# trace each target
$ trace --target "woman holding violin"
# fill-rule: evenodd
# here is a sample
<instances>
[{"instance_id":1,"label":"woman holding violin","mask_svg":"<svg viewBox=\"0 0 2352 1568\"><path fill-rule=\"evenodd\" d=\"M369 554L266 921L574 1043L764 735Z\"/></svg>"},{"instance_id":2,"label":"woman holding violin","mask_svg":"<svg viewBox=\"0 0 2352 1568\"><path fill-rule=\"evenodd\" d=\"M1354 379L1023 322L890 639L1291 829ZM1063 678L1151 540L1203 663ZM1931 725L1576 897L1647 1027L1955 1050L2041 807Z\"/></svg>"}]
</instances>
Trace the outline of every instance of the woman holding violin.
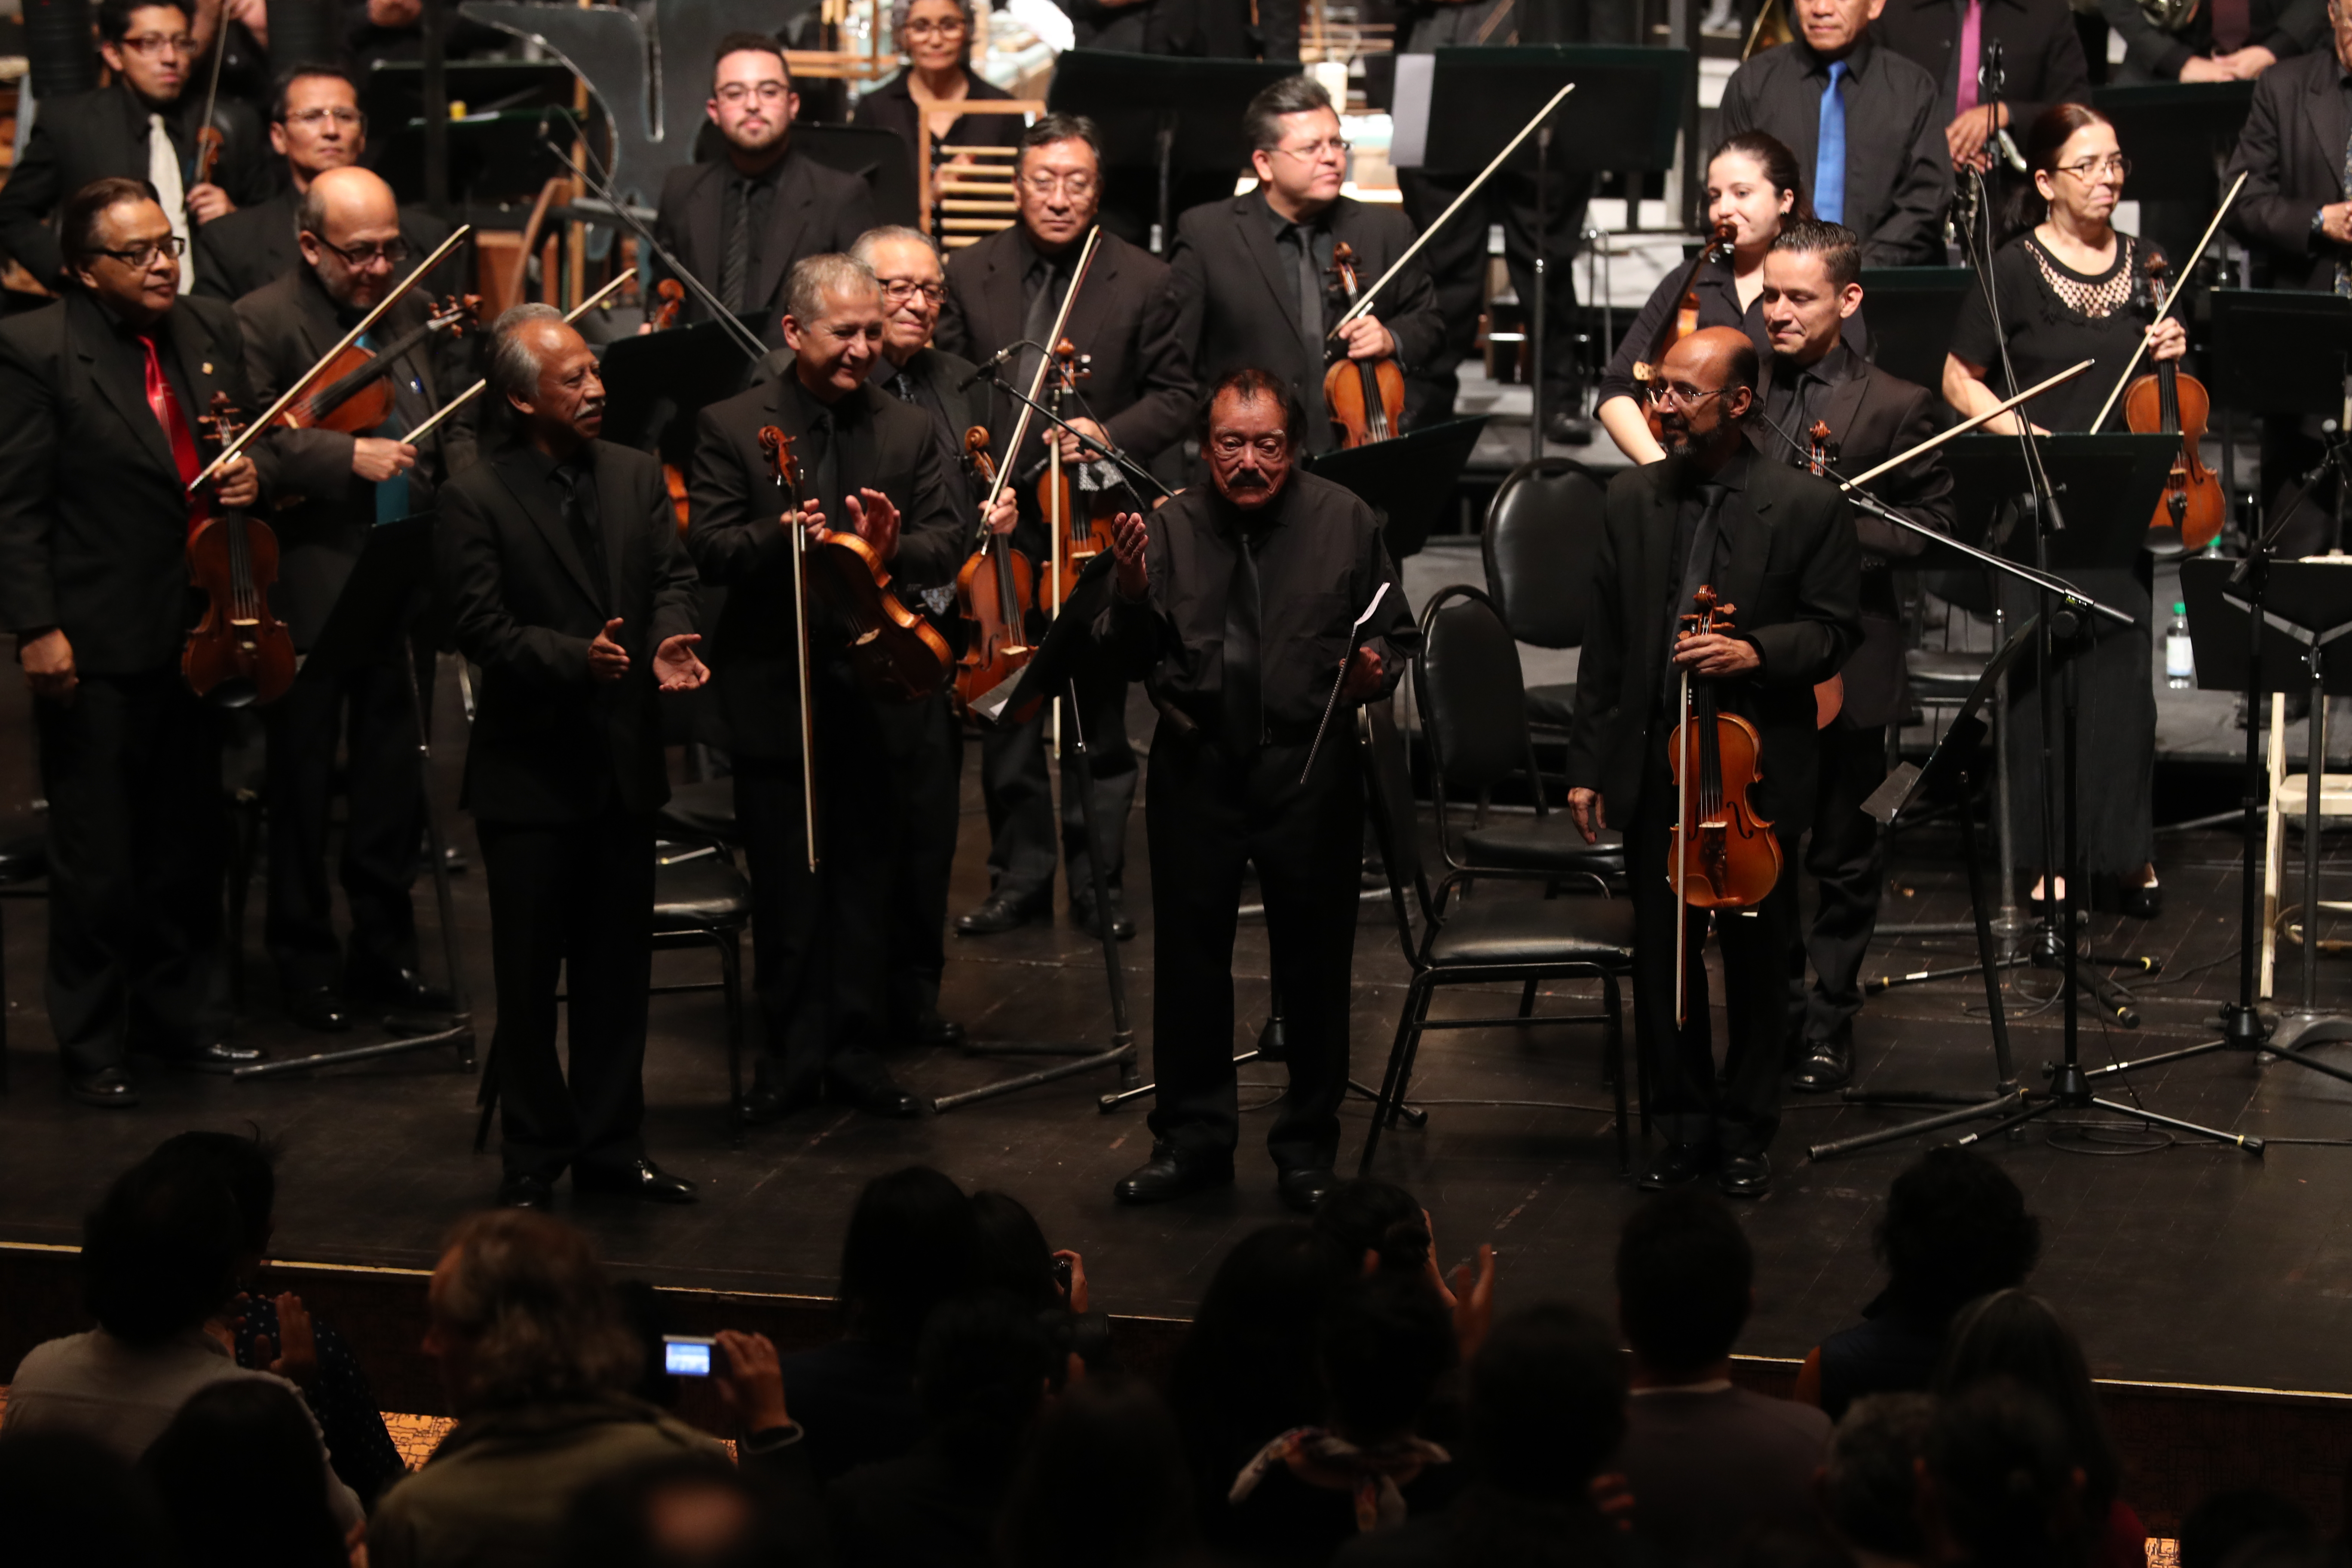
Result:
<instances>
[{"instance_id":1,"label":"woman holding violin","mask_svg":"<svg viewBox=\"0 0 2352 1568\"><path fill-rule=\"evenodd\" d=\"M1993 406L2003 349L2021 387L2087 357L2095 368L2030 404L2037 430L2087 430L2143 342L2156 366L2177 365L2188 345L2178 316L2149 325L2157 308L2148 285L2152 264L2162 270L2155 247L2112 226L2130 165L2107 119L2086 105L2059 104L2042 113L2028 131L2024 151L2033 174L2031 193L2021 192L1990 268L2002 315L1996 322L1979 289L1965 294L1944 374L1945 398L1966 416ZM2136 616L2128 629L2095 616L2095 643L2078 657L2080 826L2092 881L2091 906L2149 918L2161 907L2153 852L2152 784L2156 713L2151 682L2153 557L2144 551L2129 569L2076 571L2069 575L2086 594ZM2029 844L2039 839L2045 745L2036 673L2029 669L2011 672L2008 752L2018 824ZM2039 610L2039 595L2003 578L1999 588L2012 626ZM2014 429L2014 415L2004 415L1989 427Z\"/></svg>"}]
</instances>

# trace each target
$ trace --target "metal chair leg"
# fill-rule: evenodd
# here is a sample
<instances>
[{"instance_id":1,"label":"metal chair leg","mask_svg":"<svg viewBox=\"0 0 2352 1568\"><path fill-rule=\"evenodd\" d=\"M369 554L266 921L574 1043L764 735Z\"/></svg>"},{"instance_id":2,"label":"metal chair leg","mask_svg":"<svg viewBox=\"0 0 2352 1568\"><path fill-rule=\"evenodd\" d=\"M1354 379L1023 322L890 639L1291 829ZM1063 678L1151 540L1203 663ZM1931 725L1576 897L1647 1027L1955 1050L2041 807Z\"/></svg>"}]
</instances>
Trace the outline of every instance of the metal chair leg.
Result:
<instances>
[{"instance_id":1,"label":"metal chair leg","mask_svg":"<svg viewBox=\"0 0 2352 1568\"><path fill-rule=\"evenodd\" d=\"M1631 1142L1623 1068L1623 1032L1619 992L1614 974L1604 974L1605 1047L1608 1059L1606 1068L1613 1092L1617 1142L1620 1154L1621 1174L1630 1173Z\"/></svg>"},{"instance_id":2,"label":"metal chair leg","mask_svg":"<svg viewBox=\"0 0 2352 1568\"><path fill-rule=\"evenodd\" d=\"M1388 1120L1388 1110L1395 1098L1398 1077L1411 1025L1423 986L1422 977L1416 976L1411 984L1400 1017L1381 1088L1378 1092L1359 1167L1359 1177L1368 1174L1381 1131Z\"/></svg>"},{"instance_id":3,"label":"metal chair leg","mask_svg":"<svg viewBox=\"0 0 2352 1568\"><path fill-rule=\"evenodd\" d=\"M740 1148L745 1136L740 1110L744 1103L741 1066L742 1013L740 988L740 939L739 931L728 929L712 932L720 958L722 992L726 1018L726 1041L730 1097L727 1113L731 1142Z\"/></svg>"},{"instance_id":4,"label":"metal chair leg","mask_svg":"<svg viewBox=\"0 0 2352 1568\"><path fill-rule=\"evenodd\" d=\"M1528 1018L1532 1016L1538 992L1538 981L1531 979L1524 984L1518 1013L1519 1017Z\"/></svg>"}]
</instances>

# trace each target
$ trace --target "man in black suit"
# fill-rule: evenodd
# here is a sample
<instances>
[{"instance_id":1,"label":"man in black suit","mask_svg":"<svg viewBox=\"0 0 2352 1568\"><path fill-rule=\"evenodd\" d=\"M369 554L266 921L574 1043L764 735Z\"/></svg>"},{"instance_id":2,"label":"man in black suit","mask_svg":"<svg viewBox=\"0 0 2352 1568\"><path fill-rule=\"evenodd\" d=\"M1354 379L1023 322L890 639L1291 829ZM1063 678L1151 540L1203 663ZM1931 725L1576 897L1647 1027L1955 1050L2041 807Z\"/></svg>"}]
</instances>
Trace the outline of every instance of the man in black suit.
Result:
<instances>
[{"instance_id":1,"label":"man in black suit","mask_svg":"<svg viewBox=\"0 0 2352 1568\"><path fill-rule=\"evenodd\" d=\"M1016 225L955 255L948 268L948 297L937 332L940 347L976 362L1049 335L1088 229L1096 225L1102 191L1099 140L1084 117L1048 115L1028 131L1019 163ZM1065 334L1092 363L1070 424L1089 438L1106 441L1147 464L1177 444L1194 411L1195 382L1183 344L1168 268L1139 247L1106 231L1071 310ZM981 936L1008 931L1050 910L1055 860L1054 806L1045 752L1043 709L1029 723L1001 723L983 739L983 790L991 832L992 895L956 923L960 935ZM1088 673L1078 680L1078 711L1063 713L1064 729L1082 722L1095 767L1097 819L1111 826L1125 823L1133 803L1137 764L1126 732L1126 682ZM1020 412L1013 399L998 394L992 400L992 458L1018 488L1022 520L1014 542L1037 566L1041 604L1050 592L1049 545L1034 495L1049 437L1058 442L1065 466L1082 460L1078 438L1035 419L1019 453L1005 450ZM1089 933L1097 929L1081 803L1066 757L1061 804L1062 854L1075 919ZM1105 844L1111 925L1123 941L1135 931L1120 902L1125 835L1113 831ZM1095 465L1071 482L1079 509L1112 483L1106 465ZM1025 394L1038 359L1030 348L1017 353L1002 374ZM1073 573L1065 555L1061 577L1066 586Z\"/></svg>"},{"instance_id":2,"label":"man in black suit","mask_svg":"<svg viewBox=\"0 0 2352 1568\"><path fill-rule=\"evenodd\" d=\"M1807 1092L1825 1091L1846 1083L1852 1073L1852 1020L1861 1008L1860 971L1874 927L1884 879L1884 847L1878 826L1860 807L1887 775L1888 731L1909 707L1895 563L1917 556L1926 546L1918 537L1859 510L1853 517L1861 548L1860 640L1840 671L1842 707L1818 736L1819 765L1806 868L1816 879L1818 897L1811 928L1790 947L1791 1027L1801 1055L1793 1087ZM1861 473L1930 437L1938 427L1935 395L1866 362L1842 340L1842 326L1863 304L1859 246L1850 230L1816 220L1787 217L1763 268L1762 311L1775 351L1764 367L1760 416L1748 422L1748 437L1766 459L1807 468L1814 427L1825 425L1829 463L1845 473ZM1948 533L1954 519L1951 478L1937 450L1916 458L1871 484L1872 494L1904 514ZM1816 977L1808 998L1803 979L1809 952Z\"/></svg>"},{"instance_id":3,"label":"man in black suit","mask_svg":"<svg viewBox=\"0 0 2352 1568\"><path fill-rule=\"evenodd\" d=\"M1866 266L1940 265L1944 256L1942 227L1952 188L1952 165L1937 79L1925 68L1871 37L1866 28L1887 0L1800 0L1793 8L1800 37L1747 59L1726 83L1718 117L1718 135L1727 137L1752 130L1770 133L1792 151L1816 216L1851 228L1860 237Z\"/></svg>"},{"instance_id":4,"label":"man in black suit","mask_svg":"<svg viewBox=\"0 0 2352 1568\"><path fill-rule=\"evenodd\" d=\"M576 1191L609 1192L667 1204L693 1201L693 1184L663 1172L646 1155L641 1134L656 810L668 796L657 693L697 689L709 676L693 649L694 569L680 543L659 463L652 456L599 441L605 395L592 351L551 306L514 306L494 326L486 397L509 439L441 490L436 545L438 594L458 649L483 672L463 781L488 876L498 1023L491 1051L494 1087L503 1099L502 1205L544 1208L567 1165ZM558 973L569 996L569 1084L555 1039Z\"/></svg>"},{"instance_id":5,"label":"man in black suit","mask_svg":"<svg viewBox=\"0 0 2352 1568\"><path fill-rule=\"evenodd\" d=\"M184 247L194 227L215 220L260 195L263 175L253 154L258 132L249 110L233 102L219 106L231 132L215 179L198 184L194 177L204 93L186 91L196 54L187 10L175 0L102 0L98 9L100 55L116 78L115 85L41 103L30 135L0 192L0 247L44 285L62 287L67 279L60 241L47 220L64 199L102 176L143 179L151 184ZM195 258L184 251L181 265L183 291L192 286Z\"/></svg>"},{"instance_id":6,"label":"man in black suit","mask_svg":"<svg viewBox=\"0 0 2352 1568\"><path fill-rule=\"evenodd\" d=\"M133 1048L216 1071L257 1059L261 1052L227 1044L230 1017L219 954L224 899L219 742L211 710L190 692L178 668L194 615L184 542L211 507L186 495L201 467L195 426L216 391L254 410L238 326L226 306L179 297L178 236L143 181L93 181L64 204L58 231L75 283L62 302L0 322L0 613L31 686L48 817L50 879L47 1002L70 1092L86 1104L125 1107L138 1099L123 1067ZM225 470L212 499L229 508L254 503L271 474L273 438Z\"/></svg>"},{"instance_id":7,"label":"man in black suit","mask_svg":"<svg viewBox=\"0 0 2352 1568\"><path fill-rule=\"evenodd\" d=\"M1919 65L1940 84L1937 112L1944 122L1947 149L1955 166L1990 166L1985 144L1993 131L2014 129L2013 141L2022 143L2024 129L2050 106L2063 102L2090 102L2091 82L2073 9L2063 0L1888 0L1869 31L1877 43ZM1979 70L1995 45L2000 46L2006 87L1989 114L1979 87Z\"/></svg>"},{"instance_id":8,"label":"man in black suit","mask_svg":"<svg viewBox=\"0 0 2352 1568\"><path fill-rule=\"evenodd\" d=\"M2160 28L2144 11L2138 0L2099 0L2098 12L2125 44L2124 80L2176 80L2191 83L2256 79L2279 62L2311 51L2326 52L2328 26L2320 0L2231 0L2187 7L2189 16L2174 29Z\"/></svg>"},{"instance_id":9,"label":"man in black suit","mask_svg":"<svg viewBox=\"0 0 2352 1568\"><path fill-rule=\"evenodd\" d=\"M1814 799L1816 685L1841 667L1859 638L1858 554L1850 510L1832 484L1758 458L1745 437L1759 374L1753 344L1736 328L1706 328L1670 349L1650 384L1668 460L1622 472L1609 487L1569 746L1569 813L1590 841L1602 822L1623 830L1634 918L1636 1039L1649 1065L1652 1112L1667 1142L1641 1180L1652 1188L1686 1184L1715 1163L1725 1193L1751 1197L1767 1190L1787 1020L1787 962L1796 926L1795 879L1787 871ZM1749 803L1781 839L1783 869L1773 890L1751 911L1728 910L1716 923L1730 1021L1720 1078L1714 1062L1703 952L1707 912L1685 906L1667 870L1678 793L1668 773L1668 739L1680 721L1684 678L1713 679L1722 710L1748 719L1761 737L1760 777ZM1711 585L1732 612L1736 631L1694 636L1679 629L1699 587ZM1687 1023L1675 1026L1676 922L1687 926Z\"/></svg>"},{"instance_id":10,"label":"man in black suit","mask_svg":"<svg viewBox=\"0 0 2352 1568\"><path fill-rule=\"evenodd\" d=\"M352 1006L384 1015L446 1012L451 1000L421 981L410 891L417 871L422 774L407 706L404 637L385 644L368 663L332 673L313 667L267 712L269 851L267 936L289 1013L309 1029L348 1029ZM426 509L449 471L472 465L475 446L469 424L443 425L421 450L402 438L470 380L465 344L447 334L409 350L387 370L391 414L368 436L313 427L279 434L281 496L269 519L280 549L275 606L302 653L316 645L374 527ZM237 304L254 393L266 405L315 365L396 283L404 242L393 190L367 169L325 170L309 185L299 211L301 265ZM325 862L338 746L349 745L341 879L353 928L347 955L336 941ZM431 310L415 291L397 302L363 342L384 347L424 324Z\"/></svg>"},{"instance_id":11,"label":"man in black suit","mask_svg":"<svg viewBox=\"0 0 2352 1568\"><path fill-rule=\"evenodd\" d=\"M298 240L300 204L311 183L326 172L361 163L366 151L366 127L355 79L341 67L299 66L279 81L271 107L270 143L284 163L288 189L199 228L195 237L196 294L234 301L291 271L304 257ZM427 256L447 237L450 226L420 206L398 211L399 238L407 255ZM455 287L466 272L461 260L446 261L430 281Z\"/></svg>"},{"instance_id":12,"label":"man in black suit","mask_svg":"<svg viewBox=\"0 0 2352 1568\"><path fill-rule=\"evenodd\" d=\"M785 279L794 263L809 256L843 251L877 221L870 189L863 178L827 168L792 148L789 130L800 106L781 47L771 36L737 32L718 45L707 114L725 142L724 158L674 169L665 179L654 229L658 241L731 311L765 320L763 336L771 348L779 347ZM686 313L698 321L709 312L690 290Z\"/></svg>"},{"instance_id":13,"label":"man in black suit","mask_svg":"<svg viewBox=\"0 0 2352 1568\"><path fill-rule=\"evenodd\" d=\"M1335 349L1359 363L1392 355L1408 375L1430 363L1443 347L1445 328L1427 271L1414 262L1336 340L1326 339L1330 325L1347 307L1329 275L1337 245L1349 246L1362 288L1379 279L1412 243L1413 227L1402 215L1341 195L1348 157L1337 114L1322 85L1304 74L1276 83L1256 95L1244 117L1259 184L1255 192L1202 205L1182 215L1171 263L1181 320L1181 331L1199 380L1211 383L1238 369L1266 368L1291 385L1307 411L1306 449L1319 454L1339 445L1324 398L1327 352Z\"/></svg>"},{"instance_id":14,"label":"man in black suit","mask_svg":"<svg viewBox=\"0 0 2352 1568\"><path fill-rule=\"evenodd\" d=\"M810 762L817 789L815 866L808 844L792 530L817 547L838 520L885 560L901 593L952 582L969 544L949 496L954 482L928 416L872 384L870 374L885 332L884 299L873 271L849 256L805 258L790 274L782 332L795 357L788 375L707 407L698 417L688 545L706 578L729 591L713 644L719 694L731 735L737 819L750 860L754 897L755 984L768 1041L745 1116L763 1121L830 1098L878 1116L912 1117L919 1104L893 1080L876 1051L892 1033L888 975L898 872L920 855L900 812L899 761L952 742L944 710L929 701L902 708L873 698L856 681L841 624L818 595L807 606ZM793 440L803 500L785 492L758 437L771 426ZM997 518L1009 532L1014 512L1004 503Z\"/></svg>"}]
</instances>

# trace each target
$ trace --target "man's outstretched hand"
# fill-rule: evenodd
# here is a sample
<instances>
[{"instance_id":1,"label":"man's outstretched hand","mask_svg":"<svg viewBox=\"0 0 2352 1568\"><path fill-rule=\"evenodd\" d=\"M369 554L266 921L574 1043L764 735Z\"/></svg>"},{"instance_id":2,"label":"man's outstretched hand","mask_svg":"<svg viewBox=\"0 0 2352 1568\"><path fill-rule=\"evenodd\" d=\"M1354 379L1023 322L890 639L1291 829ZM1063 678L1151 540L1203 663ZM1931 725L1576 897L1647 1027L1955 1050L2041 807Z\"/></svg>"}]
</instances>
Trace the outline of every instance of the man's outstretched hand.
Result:
<instances>
[{"instance_id":1,"label":"man's outstretched hand","mask_svg":"<svg viewBox=\"0 0 2352 1568\"><path fill-rule=\"evenodd\" d=\"M707 682L709 673L693 649L701 639L698 634L678 634L665 639L656 648L653 662L659 689L666 693L697 689Z\"/></svg>"},{"instance_id":2,"label":"man's outstretched hand","mask_svg":"<svg viewBox=\"0 0 2352 1568\"><path fill-rule=\"evenodd\" d=\"M1112 526L1112 546L1115 557L1118 591L1124 598L1141 600L1148 592L1147 553L1150 537L1148 525L1142 514L1123 511L1115 518Z\"/></svg>"},{"instance_id":3,"label":"man's outstretched hand","mask_svg":"<svg viewBox=\"0 0 2352 1568\"><path fill-rule=\"evenodd\" d=\"M887 496L879 490L866 488L844 499L851 528L886 563L895 556L899 536L899 512Z\"/></svg>"}]
</instances>

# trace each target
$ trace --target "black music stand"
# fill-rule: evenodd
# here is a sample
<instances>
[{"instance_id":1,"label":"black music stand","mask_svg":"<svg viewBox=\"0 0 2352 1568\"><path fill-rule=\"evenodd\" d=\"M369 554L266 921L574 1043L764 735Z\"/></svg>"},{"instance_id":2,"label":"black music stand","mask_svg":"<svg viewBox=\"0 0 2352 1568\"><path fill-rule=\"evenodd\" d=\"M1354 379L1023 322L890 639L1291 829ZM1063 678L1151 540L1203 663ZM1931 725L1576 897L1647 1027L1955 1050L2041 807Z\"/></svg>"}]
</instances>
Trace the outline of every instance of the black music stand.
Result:
<instances>
[{"instance_id":1,"label":"black music stand","mask_svg":"<svg viewBox=\"0 0 2352 1568\"><path fill-rule=\"evenodd\" d=\"M704 406L734 395L745 383L750 366L743 343L720 321L709 321L667 331L621 337L605 345L599 367L607 392L602 439L656 455L683 469L691 462L696 416ZM743 321L756 332L758 325L748 316Z\"/></svg>"},{"instance_id":2,"label":"black music stand","mask_svg":"<svg viewBox=\"0 0 2352 1568\"><path fill-rule=\"evenodd\" d=\"M1961 301L1975 285L1973 270L1964 267L1864 268L1860 278L1865 299L1860 313L1868 320L1869 361L1889 374L1932 390L1941 386L1943 367Z\"/></svg>"},{"instance_id":3,"label":"black music stand","mask_svg":"<svg viewBox=\"0 0 2352 1568\"><path fill-rule=\"evenodd\" d=\"M2255 83L2247 81L2218 83L2144 83L2095 88L2091 104L2113 121L2119 143L2129 152L2133 166L2131 194L2136 200L2193 201L2210 207L2220 193L2219 169L2233 150L2252 106Z\"/></svg>"},{"instance_id":4,"label":"black music stand","mask_svg":"<svg viewBox=\"0 0 2352 1568\"><path fill-rule=\"evenodd\" d=\"M2298 418L2342 419L2347 386L2352 386L2352 299L2303 290L2213 290L2211 293L2211 393L2224 415L2224 489L2234 494L2234 416L2240 413ZM2342 544L2347 497L2338 484L2336 544ZM2279 476L2263 475L2264 481L2274 485Z\"/></svg>"},{"instance_id":5,"label":"black music stand","mask_svg":"<svg viewBox=\"0 0 2352 1568\"><path fill-rule=\"evenodd\" d=\"M1046 97L1049 112L1083 114L1093 120L1103 142L1103 166L1150 167L1157 171L1156 216L1148 249L1164 256L1173 235L1172 192L1187 174L1239 174L1250 166L1250 145L1242 122L1247 105L1261 89L1297 73L1297 66L1280 62L1205 58L1075 49L1058 57Z\"/></svg>"},{"instance_id":6,"label":"black music stand","mask_svg":"<svg viewBox=\"0 0 2352 1568\"><path fill-rule=\"evenodd\" d=\"M2038 447L2070 526L2052 535L2048 570L2057 573L2090 568L2127 568L2145 542L2179 443L2162 434L2061 434L2037 437ZM1955 511L1967 528L1970 519L1988 524L2002 503L2028 494L2032 487L2015 436L1972 434L1956 438L1943 448L1953 479ZM2028 527L2021 525L2005 536L1989 541L1980 533L1966 540L2014 560L2032 564L2035 542Z\"/></svg>"},{"instance_id":7,"label":"black music stand","mask_svg":"<svg viewBox=\"0 0 2352 1568\"><path fill-rule=\"evenodd\" d=\"M1392 562L1418 553L1454 499L1454 489L1489 416L1484 415L1444 422L1353 448L1339 448L1307 459L1306 469L1349 489L1375 508L1383 519L1382 535Z\"/></svg>"},{"instance_id":8,"label":"black music stand","mask_svg":"<svg viewBox=\"0 0 2352 1568\"><path fill-rule=\"evenodd\" d=\"M434 513L425 510L373 528L297 679L313 681L378 658L396 639L402 649L409 715L420 760L420 796L450 992L457 1006L446 1027L373 1045L337 1049L237 1068L230 1075L240 1079L268 1077L453 1046L462 1068L475 1067L475 1032L459 952L459 940L442 828L433 797L430 746L413 632L431 592Z\"/></svg>"}]
</instances>

